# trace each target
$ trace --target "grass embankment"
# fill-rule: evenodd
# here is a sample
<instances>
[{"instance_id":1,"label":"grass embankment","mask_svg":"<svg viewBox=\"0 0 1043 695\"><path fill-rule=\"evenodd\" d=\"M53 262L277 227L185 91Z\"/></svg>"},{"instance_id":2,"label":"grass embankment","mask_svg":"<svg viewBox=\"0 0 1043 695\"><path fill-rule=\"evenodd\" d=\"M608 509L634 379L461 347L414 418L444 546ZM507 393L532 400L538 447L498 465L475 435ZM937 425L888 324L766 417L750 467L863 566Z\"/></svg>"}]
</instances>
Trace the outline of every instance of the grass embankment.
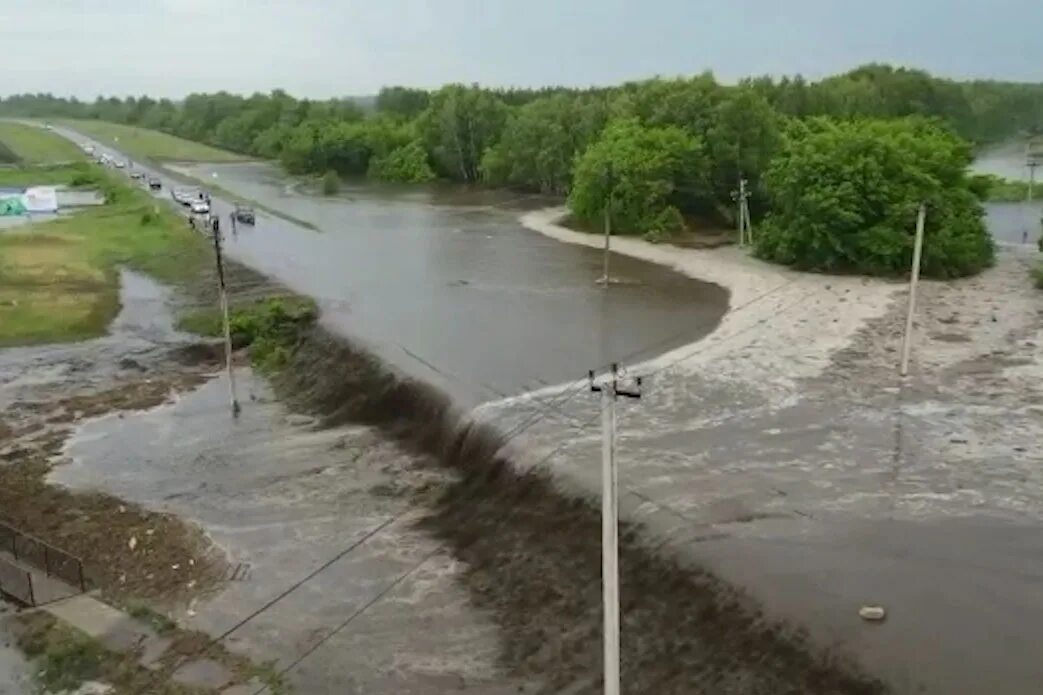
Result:
<instances>
[{"instance_id":1,"label":"grass embankment","mask_svg":"<svg viewBox=\"0 0 1043 695\"><path fill-rule=\"evenodd\" d=\"M96 184L105 191L109 203L104 206L0 235L0 346L78 340L101 335L119 310L118 266L124 265L169 283L184 281L201 272L211 259L206 241L188 228L180 217L158 204L143 191L128 186L113 175L95 167L73 167L69 169L22 170L17 174L21 182L53 182L57 179Z\"/></svg>"},{"instance_id":2,"label":"grass embankment","mask_svg":"<svg viewBox=\"0 0 1043 695\"><path fill-rule=\"evenodd\" d=\"M171 285L189 286L194 294L214 288L212 250L208 241L189 228L179 214L116 174L90 164L0 172L0 182L95 185L106 193L107 204L81 213L0 234L0 347L79 340L102 335L119 310L118 266L127 266ZM289 295L271 299L238 301L232 292L232 335L237 348L250 347L251 356L261 368L277 368L283 363L301 328L312 322L316 315L314 301ZM220 335L220 321L216 306L180 316L182 328L203 335Z\"/></svg>"},{"instance_id":3,"label":"grass embankment","mask_svg":"<svg viewBox=\"0 0 1043 695\"><path fill-rule=\"evenodd\" d=\"M43 128L12 122L0 121L0 163L20 163L28 165L48 164L80 161L84 160L84 154L75 144L60 136Z\"/></svg>"},{"instance_id":4,"label":"grass embankment","mask_svg":"<svg viewBox=\"0 0 1043 695\"><path fill-rule=\"evenodd\" d=\"M102 121L88 120L68 120L61 123L72 129L94 138L104 144L111 145L135 158L157 161L206 162L216 163L246 161L246 158L238 154L174 136L158 131Z\"/></svg>"}]
</instances>

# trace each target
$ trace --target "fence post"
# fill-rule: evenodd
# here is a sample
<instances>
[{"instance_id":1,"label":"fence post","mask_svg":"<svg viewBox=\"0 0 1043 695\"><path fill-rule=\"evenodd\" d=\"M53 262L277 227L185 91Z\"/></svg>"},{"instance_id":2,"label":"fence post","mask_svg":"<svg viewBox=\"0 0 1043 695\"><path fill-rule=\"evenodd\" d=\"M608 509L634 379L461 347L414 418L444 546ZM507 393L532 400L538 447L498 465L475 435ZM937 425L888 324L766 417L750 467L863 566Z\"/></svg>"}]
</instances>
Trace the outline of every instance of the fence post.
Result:
<instances>
[{"instance_id":1,"label":"fence post","mask_svg":"<svg viewBox=\"0 0 1043 695\"><path fill-rule=\"evenodd\" d=\"M32 576L30 572L26 572L26 579L28 584L29 596L29 604L32 608L36 606L36 602L33 584L32 580Z\"/></svg>"},{"instance_id":2,"label":"fence post","mask_svg":"<svg viewBox=\"0 0 1043 695\"><path fill-rule=\"evenodd\" d=\"M84 575L82 562L77 558L76 563L78 571L78 576L81 592L86 592L85 578Z\"/></svg>"},{"instance_id":3,"label":"fence post","mask_svg":"<svg viewBox=\"0 0 1043 695\"><path fill-rule=\"evenodd\" d=\"M50 577L51 576L49 559L48 546L44 544L43 548L44 554L44 567L46 576Z\"/></svg>"}]
</instances>

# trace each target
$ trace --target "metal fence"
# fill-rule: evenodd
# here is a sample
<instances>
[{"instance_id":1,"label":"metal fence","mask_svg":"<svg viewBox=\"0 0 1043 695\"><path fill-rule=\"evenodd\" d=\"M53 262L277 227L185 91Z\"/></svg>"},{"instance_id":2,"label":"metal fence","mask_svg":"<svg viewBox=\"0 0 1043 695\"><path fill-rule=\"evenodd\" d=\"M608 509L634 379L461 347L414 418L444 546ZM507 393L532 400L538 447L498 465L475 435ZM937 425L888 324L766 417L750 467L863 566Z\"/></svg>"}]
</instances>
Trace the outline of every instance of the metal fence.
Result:
<instances>
[{"instance_id":1,"label":"metal fence","mask_svg":"<svg viewBox=\"0 0 1043 695\"><path fill-rule=\"evenodd\" d=\"M24 605L32 607L36 605L31 573L0 557L0 594L5 595Z\"/></svg>"},{"instance_id":2,"label":"metal fence","mask_svg":"<svg viewBox=\"0 0 1043 695\"><path fill-rule=\"evenodd\" d=\"M0 549L10 552L15 559L44 571L50 577L55 577L81 590L86 592L87 586L82 560L55 547L20 531L10 525L0 522Z\"/></svg>"}]
</instances>

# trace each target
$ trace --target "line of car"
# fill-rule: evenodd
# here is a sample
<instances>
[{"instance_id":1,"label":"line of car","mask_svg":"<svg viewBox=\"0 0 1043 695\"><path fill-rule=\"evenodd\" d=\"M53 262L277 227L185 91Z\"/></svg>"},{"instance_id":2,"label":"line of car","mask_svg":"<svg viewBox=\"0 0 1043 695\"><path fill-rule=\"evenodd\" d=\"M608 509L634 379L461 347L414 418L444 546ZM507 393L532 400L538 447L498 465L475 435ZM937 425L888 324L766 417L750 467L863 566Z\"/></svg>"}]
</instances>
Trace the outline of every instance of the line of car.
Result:
<instances>
[{"instance_id":1,"label":"line of car","mask_svg":"<svg viewBox=\"0 0 1043 695\"><path fill-rule=\"evenodd\" d=\"M95 156L96 148L87 142L81 145L83 151L101 165L130 170L129 177L134 181L142 182L152 191L162 191L162 181L158 177L149 175L142 171L133 169L133 162L116 158L106 153ZM199 215L209 215L211 210L209 195L197 188L185 187L176 187L171 190L171 195L174 201L190 209L190 218ZM251 225L256 223L256 216L252 207L236 204L232 214L233 218L240 223Z\"/></svg>"}]
</instances>

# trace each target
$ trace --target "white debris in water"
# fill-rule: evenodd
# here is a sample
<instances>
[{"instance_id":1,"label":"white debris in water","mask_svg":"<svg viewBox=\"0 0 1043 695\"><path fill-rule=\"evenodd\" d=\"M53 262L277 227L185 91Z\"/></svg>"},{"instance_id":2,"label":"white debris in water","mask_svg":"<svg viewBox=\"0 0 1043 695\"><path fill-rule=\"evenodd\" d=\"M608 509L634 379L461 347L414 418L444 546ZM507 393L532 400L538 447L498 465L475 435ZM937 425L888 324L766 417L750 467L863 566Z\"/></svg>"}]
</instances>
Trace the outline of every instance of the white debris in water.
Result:
<instances>
[{"instance_id":1,"label":"white debris in water","mask_svg":"<svg viewBox=\"0 0 1043 695\"><path fill-rule=\"evenodd\" d=\"M864 620L874 622L882 621L886 616L886 610L881 606L867 606L860 607L859 616Z\"/></svg>"}]
</instances>

